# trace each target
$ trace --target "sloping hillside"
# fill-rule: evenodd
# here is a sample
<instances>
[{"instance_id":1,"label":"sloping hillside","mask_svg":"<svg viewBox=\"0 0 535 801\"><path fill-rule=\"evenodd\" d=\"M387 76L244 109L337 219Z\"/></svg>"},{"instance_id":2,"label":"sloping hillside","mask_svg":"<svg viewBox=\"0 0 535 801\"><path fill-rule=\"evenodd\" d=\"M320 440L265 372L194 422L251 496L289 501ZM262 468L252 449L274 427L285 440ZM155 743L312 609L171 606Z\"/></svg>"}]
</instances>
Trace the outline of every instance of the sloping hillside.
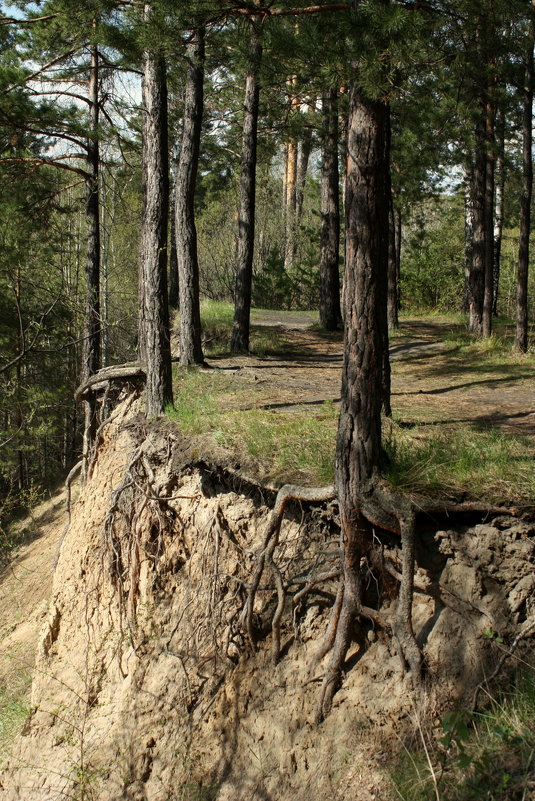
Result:
<instances>
[{"instance_id":1,"label":"sloping hillside","mask_svg":"<svg viewBox=\"0 0 535 801\"><path fill-rule=\"evenodd\" d=\"M289 505L272 564L263 572L253 608L258 650L251 652L241 614L253 580L275 491L246 475L207 439L188 439L173 424L145 422L140 400L118 405L105 429L89 480L73 509L71 523L61 544L48 608L40 634L29 716L0 781L6 800L47 801L58 798L145 801L333 799L365 801L394 798L389 772L402 745L424 719L440 719L458 698L468 703L478 682L493 673L503 651L502 642L511 643L533 630L535 527L532 521L495 513L484 521L435 519L420 527L417 579L423 590L415 596L414 629L425 656L427 675L423 697L414 695L409 679L402 676L397 652L387 632L356 625L343 683L330 714L320 725L314 720L324 663L318 656L337 591L338 535L335 504L309 503ZM24 605L3 653L25 629L43 619L47 570L38 582L40 551L48 564L64 522L58 519L54 537L40 537L3 578L4 599L13 590L12 577L33 577L22 594ZM386 615L396 602L397 579L370 567L368 592ZM377 532L379 549L394 568L400 562L397 538ZM274 665L272 627L277 608L281 613L281 655Z\"/></svg>"}]
</instances>

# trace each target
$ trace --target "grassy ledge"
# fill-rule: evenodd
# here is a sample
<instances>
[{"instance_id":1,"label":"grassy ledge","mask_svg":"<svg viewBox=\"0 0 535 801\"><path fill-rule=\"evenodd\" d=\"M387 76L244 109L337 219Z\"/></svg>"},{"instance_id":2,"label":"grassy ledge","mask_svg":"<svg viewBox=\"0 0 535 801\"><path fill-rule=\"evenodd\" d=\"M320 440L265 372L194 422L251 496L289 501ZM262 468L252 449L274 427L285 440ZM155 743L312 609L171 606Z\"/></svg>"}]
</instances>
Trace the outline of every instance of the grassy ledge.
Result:
<instances>
[{"instance_id":1,"label":"grassy ledge","mask_svg":"<svg viewBox=\"0 0 535 801\"><path fill-rule=\"evenodd\" d=\"M395 486L410 493L439 497L470 498L531 508L535 505L535 446L529 429L504 425L509 399L525 398L526 406L515 416L529 418L535 382L535 354L515 355L505 333L486 342L473 340L456 318L409 316L392 339L392 401L394 420L384 420L384 445L390 460L385 477ZM256 326L251 356L226 360L232 321L232 308L227 304L204 303L203 308L207 358L217 369L206 371L178 368L175 374L175 407L168 415L186 433L207 435L241 462L256 466L257 473L266 480L299 482L308 485L327 483L333 480L338 404L331 401L300 404L298 395L291 405L273 403L278 391L275 379L263 380L262 370L276 358L285 362L287 375L292 371L292 332L271 326ZM489 409L503 396L503 420ZM321 331L308 330L317 337L319 353L326 340ZM255 311L252 320L261 320L262 311ZM325 387L326 396L337 394L331 387ZM279 378L281 392L285 391L284 378ZM285 312L276 312L284 325ZM255 354L255 341L262 344ZM300 376L307 375L300 364Z\"/></svg>"}]
</instances>

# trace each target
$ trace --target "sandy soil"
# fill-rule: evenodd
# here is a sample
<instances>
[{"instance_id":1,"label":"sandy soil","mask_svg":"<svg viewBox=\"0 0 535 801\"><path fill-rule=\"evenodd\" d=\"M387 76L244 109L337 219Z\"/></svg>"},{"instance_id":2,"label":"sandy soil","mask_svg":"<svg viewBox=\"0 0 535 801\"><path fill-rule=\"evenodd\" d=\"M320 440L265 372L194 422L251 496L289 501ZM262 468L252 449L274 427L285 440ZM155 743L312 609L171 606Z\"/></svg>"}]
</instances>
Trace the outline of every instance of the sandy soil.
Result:
<instances>
[{"instance_id":1,"label":"sandy soil","mask_svg":"<svg viewBox=\"0 0 535 801\"><path fill-rule=\"evenodd\" d=\"M534 370L519 368L514 379L496 372L492 374L466 374L461 365L456 369L445 346L437 340L441 326L413 321L403 323L402 334L391 347L393 371L392 389L394 415L408 422L462 421L485 425L492 424L504 430L527 435L535 434ZM63 494L59 492L38 508L23 525L28 531L28 541L18 552L11 565L0 574L0 687L4 700L21 695L27 690L34 661L38 632L46 617L51 588L53 564L58 541L67 522ZM266 408L290 410L301 406L339 400L342 359L342 341L339 335L326 336L308 329L316 316L302 313L290 316L273 312L255 316L254 324L281 327L292 346L283 356L258 358L246 357L210 360L215 367L243 371L262 393L262 401Z\"/></svg>"}]
</instances>

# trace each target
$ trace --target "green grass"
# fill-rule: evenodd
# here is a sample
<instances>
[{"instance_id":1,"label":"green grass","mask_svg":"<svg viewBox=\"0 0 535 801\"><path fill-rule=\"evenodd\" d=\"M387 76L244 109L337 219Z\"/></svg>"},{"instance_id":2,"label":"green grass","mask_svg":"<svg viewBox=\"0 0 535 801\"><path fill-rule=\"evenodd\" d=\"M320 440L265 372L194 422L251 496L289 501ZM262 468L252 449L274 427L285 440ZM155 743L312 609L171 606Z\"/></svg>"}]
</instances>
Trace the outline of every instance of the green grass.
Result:
<instances>
[{"instance_id":1,"label":"green grass","mask_svg":"<svg viewBox=\"0 0 535 801\"><path fill-rule=\"evenodd\" d=\"M420 747L406 748L391 773L393 785L397 797L404 801L527 801L532 798L535 785L535 671L525 667L511 684L508 692L503 692L490 701L486 709L473 713L458 709L448 713L434 731L420 727Z\"/></svg>"},{"instance_id":2,"label":"green grass","mask_svg":"<svg viewBox=\"0 0 535 801\"><path fill-rule=\"evenodd\" d=\"M420 322L445 325L439 332L447 346L430 354L409 350L392 362L394 379L399 387L392 399L396 423L384 425L385 446L390 459L386 478L396 487L409 493L456 498L473 498L495 503L532 507L535 503L535 448L530 438L505 432L482 418L477 408L459 406L464 393L480 388L518 387L526 389L535 376L535 354L513 355L510 339L496 336L487 342L473 340L458 322L458 316L420 316ZM296 481L309 485L332 482L337 421L337 406L327 403L316 406L294 404L292 410L263 408L274 401L274 392L268 382L252 381L252 372L178 370L175 391L175 409L168 414L186 434L208 436L251 468L257 462L258 474L267 480ZM202 304L204 325L228 348L233 312L230 304L206 302ZM259 327L256 341L270 356L289 346L280 330ZM401 343L419 334L402 327L394 340ZM460 394L452 397L451 386ZM276 313L284 321L284 312Z\"/></svg>"},{"instance_id":3,"label":"green grass","mask_svg":"<svg viewBox=\"0 0 535 801\"><path fill-rule=\"evenodd\" d=\"M233 305L227 302L207 300L203 300L201 304L201 320L203 335L205 355L209 358L229 356L234 313ZM250 351L258 356L284 352L288 347L286 339L283 333L274 327L254 326L255 315L259 310L251 310Z\"/></svg>"},{"instance_id":4,"label":"green grass","mask_svg":"<svg viewBox=\"0 0 535 801\"><path fill-rule=\"evenodd\" d=\"M391 461L385 475L392 485L407 492L458 497L466 493L472 497L482 499L499 504L509 502L532 506L535 501L535 467L533 443L528 437L519 437L501 433L495 429L477 430L469 426L441 426L436 432L419 426L405 431L394 423L386 442L386 449Z\"/></svg>"},{"instance_id":5,"label":"green grass","mask_svg":"<svg viewBox=\"0 0 535 801\"><path fill-rule=\"evenodd\" d=\"M306 407L297 407L290 413L255 407L256 385L238 375L229 375L219 371L207 372L189 369L178 370L175 386L175 408L168 410L168 417L179 425L184 433L192 435L209 434L217 444L225 448L240 460L242 456L258 464L258 471L268 480L298 480L307 484L327 483L332 481L334 470L334 440L336 432L337 411L332 403L321 404L312 411ZM258 402L263 401L259 393Z\"/></svg>"},{"instance_id":6,"label":"green grass","mask_svg":"<svg viewBox=\"0 0 535 801\"><path fill-rule=\"evenodd\" d=\"M9 753L9 750L14 739L19 734L26 719L29 710L28 701L28 692L30 681L29 675L23 683L17 681L17 687L8 692L0 692L0 766L1 768Z\"/></svg>"}]
</instances>

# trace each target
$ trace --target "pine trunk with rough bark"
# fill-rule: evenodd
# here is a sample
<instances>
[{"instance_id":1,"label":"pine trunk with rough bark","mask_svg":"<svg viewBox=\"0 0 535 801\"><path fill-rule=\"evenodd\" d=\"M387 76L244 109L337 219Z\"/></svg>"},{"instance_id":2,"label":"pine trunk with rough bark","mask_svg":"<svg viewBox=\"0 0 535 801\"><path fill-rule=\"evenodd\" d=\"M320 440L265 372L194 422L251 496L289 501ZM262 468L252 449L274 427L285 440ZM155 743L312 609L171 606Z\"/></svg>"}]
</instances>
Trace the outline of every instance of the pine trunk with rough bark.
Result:
<instances>
[{"instance_id":1,"label":"pine trunk with rough bark","mask_svg":"<svg viewBox=\"0 0 535 801\"><path fill-rule=\"evenodd\" d=\"M238 225L237 269L235 291L235 307L231 346L232 353L247 353L249 348L251 295L254 246L256 184L257 136L259 101L260 90L258 76L262 54L260 31L256 28L255 23L251 22L251 29L248 73L246 77L242 147Z\"/></svg>"},{"instance_id":2,"label":"pine trunk with rough bark","mask_svg":"<svg viewBox=\"0 0 535 801\"><path fill-rule=\"evenodd\" d=\"M362 594L361 561L369 554L372 541L372 528L363 510L375 490L382 458L381 433L381 410L383 403L384 348L387 341L386 320L386 289L388 258L388 241L383 232L388 231L389 202L388 105L368 99L357 87L352 87L350 99L348 134L348 157L346 187L346 256L344 294L344 312L345 328L342 397L336 452L336 489L340 506L343 598L331 660L325 675L319 714L321 718L329 711L332 697L340 682L345 655L350 644L355 616L362 612Z\"/></svg>"},{"instance_id":3,"label":"pine trunk with rough bark","mask_svg":"<svg viewBox=\"0 0 535 801\"><path fill-rule=\"evenodd\" d=\"M516 314L515 347L519 352L526 352L528 348L528 280L529 258L529 243L531 227L531 207L533 176L532 149L533 86L534 76L534 66L533 51L535 39L535 23L532 19L530 36L525 58L525 69L523 99L523 184L521 201L516 303Z\"/></svg>"},{"instance_id":4,"label":"pine trunk with rough bark","mask_svg":"<svg viewBox=\"0 0 535 801\"><path fill-rule=\"evenodd\" d=\"M340 301L339 253L340 231L338 142L337 89L331 88L323 92L322 103L323 131L321 176L321 225L320 248L320 321L323 328L330 331L338 330L342 324Z\"/></svg>"},{"instance_id":5,"label":"pine trunk with rough bark","mask_svg":"<svg viewBox=\"0 0 535 801\"><path fill-rule=\"evenodd\" d=\"M475 133L475 160L473 173L472 202L472 236L471 259L469 266L468 287L469 330L480 337L483 332L483 307L485 287L485 272L486 254L485 237L486 233L485 218L486 152L485 121L484 112L480 110Z\"/></svg>"},{"instance_id":6,"label":"pine trunk with rough bark","mask_svg":"<svg viewBox=\"0 0 535 801\"><path fill-rule=\"evenodd\" d=\"M170 216L169 251L169 267L168 290L169 308L174 310L178 309L179 299L178 264L176 241L176 184L178 164L178 160L173 160L174 166L171 173L172 181L172 188L170 192L170 208L169 212Z\"/></svg>"},{"instance_id":7,"label":"pine trunk with rough bark","mask_svg":"<svg viewBox=\"0 0 535 801\"><path fill-rule=\"evenodd\" d=\"M99 166L100 162L98 133L99 119L99 59L97 46L92 46L90 56L88 98L90 114L90 135L87 145L87 153L86 210L87 233L86 270L86 298L81 378L81 384L100 368L101 356L100 273L100 231ZM84 467L82 479L85 479L91 448L97 428L96 399L92 393L84 402L84 416L85 420L82 453Z\"/></svg>"},{"instance_id":8,"label":"pine trunk with rough bark","mask_svg":"<svg viewBox=\"0 0 535 801\"><path fill-rule=\"evenodd\" d=\"M496 110L493 98L494 87L489 85L486 109L485 131L486 147L485 192L485 280L483 304L482 331L483 337L487 338L491 336L492 330L492 312L494 293L494 244L495 168L496 159L495 150L495 124Z\"/></svg>"},{"instance_id":9,"label":"pine trunk with rough bark","mask_svg":"<svg viewBox=\"0 0 535 801\"><path fill-rule=\"evenodd\" d=\"M495 180L495 190L493 242L493 315L497 315L500 280L500 269L504 212L505 168L505 122L504 113L502 110L497 119L496 128L497 150L496 157Z\"/></svg>"},{"instance_id":10,"label":"pine trunk with rough bark","mask_svg":"<svg viewBox=\"0 0 535 801\"><path fill-rule=\"evenodd\" d=\"M168 175L167 96L166 63L162 55L146 50L143 54L142 100L143 104L142 132L143 144L143 199L140 262L141 315L140 324L140 356L147 364L146 397L146 413L148 417L156 417L163 414L167 405L173 402L167 282ZM145 5L145 15L150 13L149 7Z\"/></svg>"},{"instance_id":11,"label":"pine trunk with rough bark","mask_svg":"<svg viewBox=\"0 0 535 801\"><path fill-rule=\"evenodd\" d=\"M200 311L199 276L194 200L199 157L203 110L204 50L204 32L199 30L187 49L188 68L186 82L182 141L176 179L175 226L178 273L180 323L180 365L202 364L204 360L202 348Z\"/></svg>"},{"instance_id":12,"label":"pine trunk with rough bark","mask_svg":"<svg viewBox=\"0 0 535 801\"><path fill-rule=\"evenodd\" d=\"M394 197L392 188L391 169L390 160L388 160L387 188L388 200L388 268L387 291L387 322L388 330L396 330L399 326L399 287L398 248L396 238L396 218L394 206ZM385 393L387 400L385 407L387 414L391 415L390 402L390 366L388 361L385 372L388 377L388 383ZM387 150L389 155L391 144L391 129L389 123L388 132Z\"/></svg>"}]
</instances>

